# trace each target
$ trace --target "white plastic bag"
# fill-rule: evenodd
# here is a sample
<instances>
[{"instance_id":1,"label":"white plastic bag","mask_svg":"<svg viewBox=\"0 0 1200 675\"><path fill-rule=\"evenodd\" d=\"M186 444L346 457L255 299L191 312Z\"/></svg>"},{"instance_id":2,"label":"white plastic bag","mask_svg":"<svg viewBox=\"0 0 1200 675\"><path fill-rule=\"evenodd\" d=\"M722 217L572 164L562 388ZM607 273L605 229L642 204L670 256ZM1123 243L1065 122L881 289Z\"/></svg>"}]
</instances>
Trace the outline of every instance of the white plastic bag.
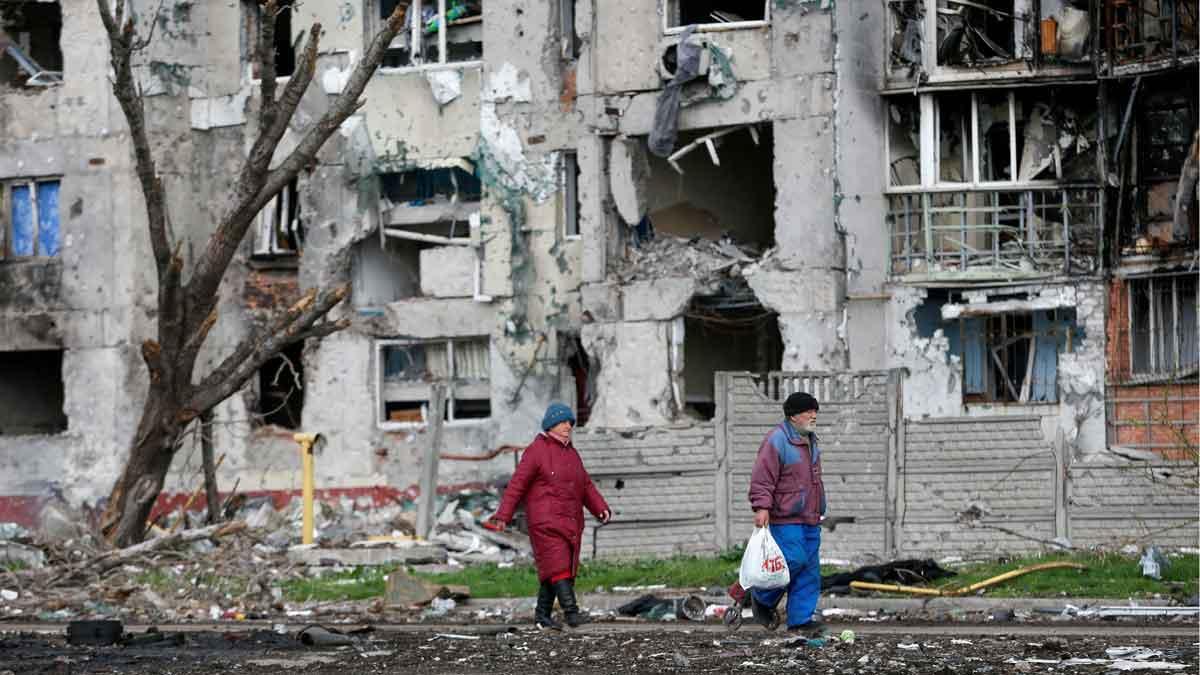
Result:
<instances>
[{"instance_id":1,"label":"white plastic bag","mask_svg":"<svg viewBox=\"0 0 1200 675\"><path fill-rule=\"evenodd\" d=\"M739 582L743 589L755 588L760 590L784 587L789 584L790 576L786 560L782 551L770 533L768 527L756 528L748 542L742 559L739 575Z\"/></svg>"}]
</instances>

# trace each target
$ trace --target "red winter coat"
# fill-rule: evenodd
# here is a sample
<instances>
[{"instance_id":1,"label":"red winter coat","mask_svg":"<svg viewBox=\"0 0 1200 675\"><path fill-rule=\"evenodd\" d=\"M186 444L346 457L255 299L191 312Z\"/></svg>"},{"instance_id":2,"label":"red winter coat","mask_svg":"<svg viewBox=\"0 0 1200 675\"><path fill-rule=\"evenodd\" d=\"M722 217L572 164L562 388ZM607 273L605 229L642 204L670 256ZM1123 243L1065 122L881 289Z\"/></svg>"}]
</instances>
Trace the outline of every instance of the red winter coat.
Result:
<instances>
[{"instance_id":1,"label":"red winter coat","mask_svg":"<svg viewBox=\"0 0 1200 675\"><path fill-rule=\"evenodd\" d=\"M505 491L495 518L506 523L510 522L518 506L524 501L527 516L529 533L539 580L546 581L565 574L575 577L578 569L584 521L582 510L585 506L598 519L609 507L591 480L575 448L543 433L526 449Z\"/></svg>"}]
</instances>

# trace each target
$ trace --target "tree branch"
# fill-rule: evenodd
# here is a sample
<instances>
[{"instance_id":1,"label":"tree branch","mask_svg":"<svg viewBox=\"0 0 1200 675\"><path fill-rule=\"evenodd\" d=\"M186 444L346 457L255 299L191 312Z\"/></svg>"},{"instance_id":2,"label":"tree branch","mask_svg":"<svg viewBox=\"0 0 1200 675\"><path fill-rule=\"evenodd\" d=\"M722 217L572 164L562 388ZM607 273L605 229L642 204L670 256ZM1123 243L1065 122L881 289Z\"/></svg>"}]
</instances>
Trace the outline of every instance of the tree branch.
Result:
<instances>
[{"instance_id":1,"label":"tree branch","mask_svg":"<svg viewBox=\"0 0 1200 675\"><path fill-rule=\"evenodd\" d=\"M318 295L315 288L268 325L245 337L227 358L195 387L184 414L194 417L211 408L238 391L266 362L289 344L312 337L323 337L348 327L349 320L317 322L349 294L349 284L344 284Z\"/></svg>"},{"instance_id":2,"label":"tree branch","mask_svg":"<svg viewBox=\"0 0 1200 675\"><path fill-rule=\"evenodd\" d=\"M360 106L359 97L381 62L392 40L402 27L406 5L397 5L384 27L373 39L363 58L356 66L345 89L337 96L320 120L310 128L297 147L279 167L270 173L265 183L242 184L233 207L223 219L195 266L195 270L186 287L187 306L193 322L198 317L206 316L217 300L216 293L222 278L245 234L257 213L313 159L320 148L339 127ZM320 29L319 24L313 26L310 42L307 46L305 60L312 54L315 69L316 36ZM253 190L251 198L245 199L242 191ZM296 91L296 103L303 91Z\"/></svg>"},{"instance_id":3,"label":"tree branch","mask_svg":"<svg viewBox=\"0 0 1200 675\"><path fill-rule=\"evenodd\" d=\"M109 39L110 53L114 73L113 92L125 114L134 148L136 170L147 207L151 242L161 284L164 280L164 273L170 263L171 251L166 226L168 218L165 192L152 155L146 129L142 96L135 84L131 62L135 44L135 29L132 17L125 17L125 0L117 0L115 14L107 0L97 0L98 9Z\"/></svg>"}]
</instances>

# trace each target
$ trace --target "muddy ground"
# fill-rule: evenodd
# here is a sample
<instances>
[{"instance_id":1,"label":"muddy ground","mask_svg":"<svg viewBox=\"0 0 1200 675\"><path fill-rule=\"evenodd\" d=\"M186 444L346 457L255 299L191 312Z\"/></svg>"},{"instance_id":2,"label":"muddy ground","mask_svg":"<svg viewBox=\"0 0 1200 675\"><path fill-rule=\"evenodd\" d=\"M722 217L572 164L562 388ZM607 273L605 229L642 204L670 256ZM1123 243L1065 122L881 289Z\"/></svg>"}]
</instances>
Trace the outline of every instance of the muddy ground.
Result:
<instances>
[{"instance_id":1,"label":"muddy ground","mask_svg":"<svg viewBox=\"0 0 1200 675\"><path fill-rule=\"evenodd\" d=\"M228 631L216 628L178 632L163 630L168 639L151 645L96 647L71 646L58 634L0 633L0 674L157 673L185 675L223 673L413 673L430 674L487 673L528 675L532 673L676 673L783 672L876 674L913 673L932 675L1022 673L1115 673L1110 647L1145 647L1162 653L1141 656L1141 662L1168 662L1186 666L1169 672L1197 672L1196 625L1137 625L1108 623L1091 627L1072 625L1042 626L889 626L886 630L859 625L830 625L835 635L846 627L857 631L852 644L830 640L818 646L801 639L789 645L786 632L768 633L752 626L732 633L715 626L665 628L652 625L595 624L564 633L537 632L526 627L427 627L396 631L381 627L352 635L353 645L322 649L301 644L293 631L280 633L267 629ZM1104 659L1107 663L1073 665L1061 663L1069 659Z\"/></svg>"}]
</instances>

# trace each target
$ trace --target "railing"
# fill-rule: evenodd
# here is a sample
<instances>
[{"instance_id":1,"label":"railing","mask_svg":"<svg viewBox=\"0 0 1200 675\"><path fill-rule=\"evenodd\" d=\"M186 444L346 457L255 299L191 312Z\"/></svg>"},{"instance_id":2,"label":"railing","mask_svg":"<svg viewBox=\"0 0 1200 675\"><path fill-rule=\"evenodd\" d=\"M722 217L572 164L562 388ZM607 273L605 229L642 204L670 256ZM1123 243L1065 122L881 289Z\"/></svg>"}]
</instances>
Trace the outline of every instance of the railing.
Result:
<instances>
[{"instance_id":1,"label":"railing","mask_svg":"<svg viewBox=\"0 0 1200 675\"><path fill-rule=\"evenodd\" d=\"M763 395L772 400L783 401L792 393L802 391L811 394L820 401L851 400L870 393L883 394L883 386L888 376L888 371L858 371L850 373L771 372L756 381Z\"/></svg>"},{"instance_id":2,"label":"railing","mask_svg":"<svg viewBox=\"0 0 1200 675\"><path fill-rule=\"evenodd\" d=\"M888 223L890 232L892 272L896 276L925 275L1037 276L1089 273L1097 269L1100 238L1100 191L1095 188L1054 188L1033 189L945 191L889 195Z\"/></svg>"}]
</instances>

